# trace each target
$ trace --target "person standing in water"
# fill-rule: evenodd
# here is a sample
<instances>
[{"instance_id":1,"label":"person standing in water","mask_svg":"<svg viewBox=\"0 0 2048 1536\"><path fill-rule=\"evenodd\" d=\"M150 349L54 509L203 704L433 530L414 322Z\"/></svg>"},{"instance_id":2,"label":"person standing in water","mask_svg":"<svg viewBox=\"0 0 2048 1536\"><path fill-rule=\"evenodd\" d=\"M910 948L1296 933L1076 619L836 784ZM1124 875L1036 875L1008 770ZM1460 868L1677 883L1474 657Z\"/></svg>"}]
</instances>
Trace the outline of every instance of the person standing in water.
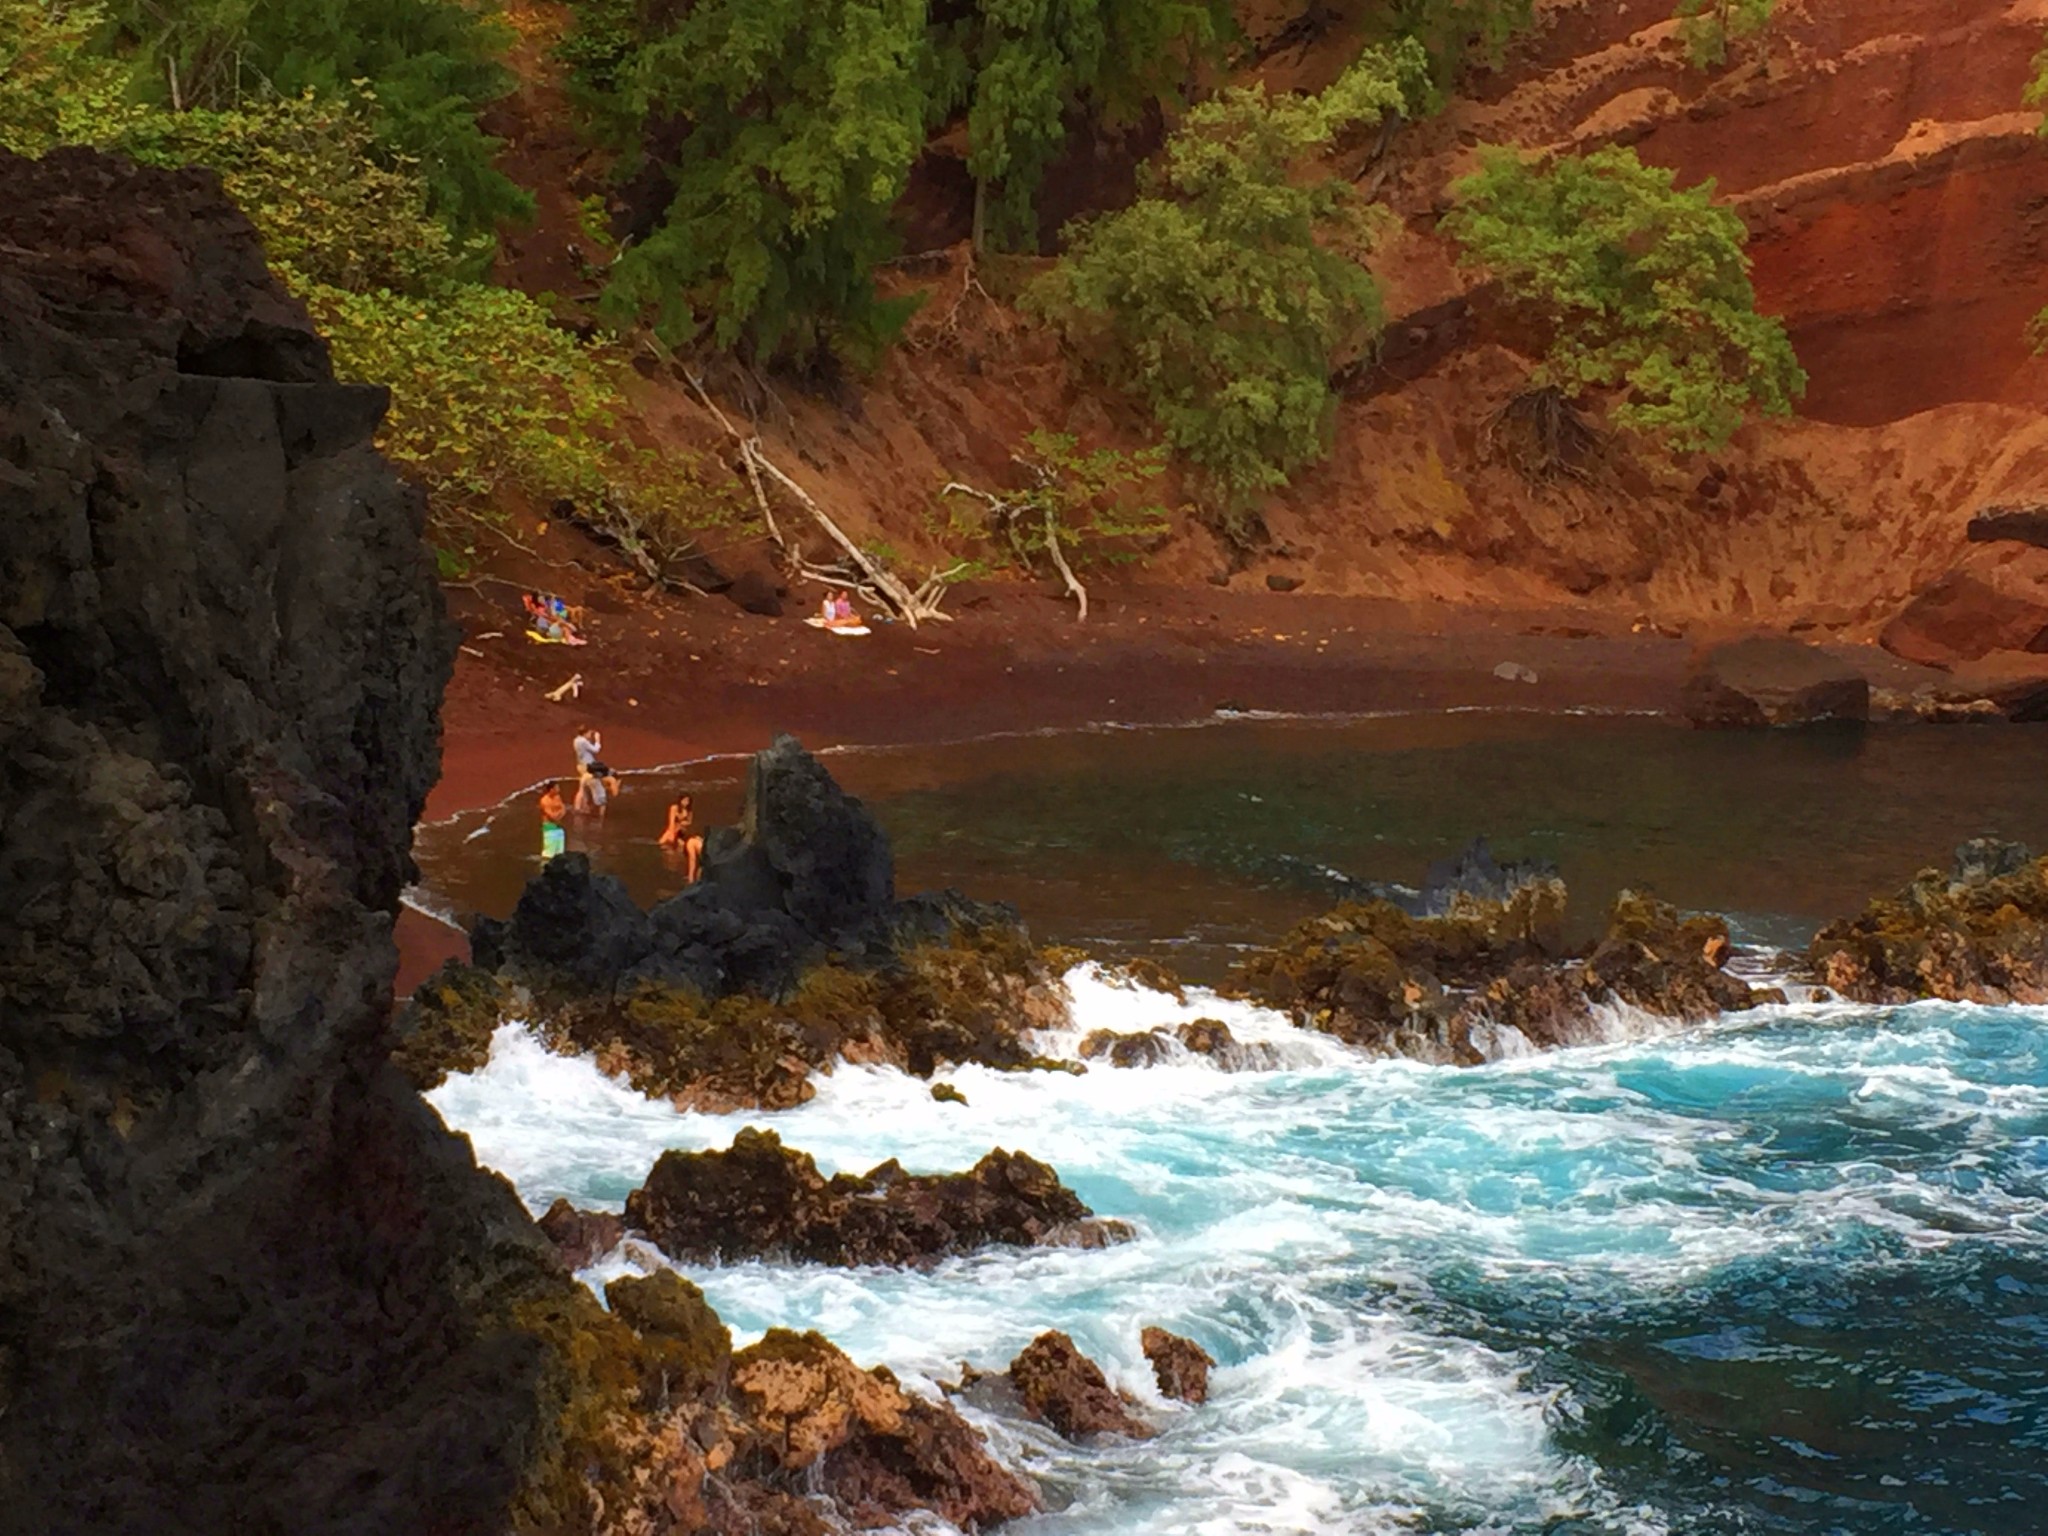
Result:
<instances>
[{"instance_id":1,"label":"person standing in water","mask_svg":"<svg viewBox=\"0 0 2048 1536\"><path fill-rule=\"evenodd\" d=\"M566 839L565 826L567 806L558 783L550 781L543 790L537 803L541 818L542 856L544 861L564 852Z\"/></svg>"},{"instance_id":2,"label":"person standing in water","mask_svg":"<svg viewBox=\"0 0 2048 1536\"><path fill-rule=\"evenodd\" d=\"M585 725L574 739L573 748L577 763L579 779L575 807L578 812L594 812L602 816L610 797L618 792L618 780L609 767L601 760L602 744L601 734L596 727Z\"/></svg>"},{"instance_id":3,"label":"person standing in water","mask_svg":"<svg viewBox=\"0 0 2048 1536\"><path fill-rule=\"evenodd\" d=\"M661 848L680 851L684 854L686 884L695 884L699 878L704 839L694 828L693 797L687 793L677 796L669 808L667 824L658 841Z\"/></svg>"}]
</instances>

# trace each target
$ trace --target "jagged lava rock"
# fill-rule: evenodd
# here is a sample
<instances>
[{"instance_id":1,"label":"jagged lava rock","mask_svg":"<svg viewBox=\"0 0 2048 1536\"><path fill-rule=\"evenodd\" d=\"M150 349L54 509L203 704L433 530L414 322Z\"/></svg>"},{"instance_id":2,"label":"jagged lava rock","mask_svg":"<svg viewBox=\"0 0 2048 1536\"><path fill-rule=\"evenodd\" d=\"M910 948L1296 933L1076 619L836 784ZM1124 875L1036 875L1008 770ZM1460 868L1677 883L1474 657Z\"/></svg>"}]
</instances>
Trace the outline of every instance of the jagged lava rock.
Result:
<instances>
[{"instance_id":1,"label":"jagged lava rock","mask_svg":"<svg viewBox=\"0 0 2048 1536\"><path fill-rule=\"evenodd\" d=\"M930 1509L960 1528L973 1530L1032 1513L1038 1500L1026 1484L992 1460L980 1438L951 1407L907 1394L887 1369L862 1370L820 1335L772 1328L758 1343L732 1356L731 1391L748 1425L738 1444L740 1464L761 1475L796 1478L832 1499L861 1527L895 1523L897 1511L917 1507Z\"/></svg>"},{"instance_id":2,"label":"jagged lava rock","mask_svg":"<svg viewBox=\"0 0 2048 1536\"><path fill-rule=\"evenodd\" d=\"M1277 945L1244 958L1225 989L1287 1012L1299 1026L1318 1029L1367 1050L1449 1063L1476 1064L1517 1045L1548 1049L1594 1038L1595 1008L1612 998L1665 1017L1695 1021L1778 998L1754 990L1722 969L1732 950L1725 923L1711 916L1682 917L1671 905L1629 892L1617 899L1605 935L1589 954L1565 949L1560 938L1565 895L1561 881L1523 883L1506 904L1459 896L1443 917L1416 918L1388 903L1346 904L1300 925Z\"/></svg>"},{"instance_id":3,"label":"jagged lava rock","mask_svg":"<svg viewBox=\"0 0 2048 1536\"><path fill-rule=\"evenodd\" d=\"M1141 1333L1141 1350L1153 1366L1159 1390L1167 1397L1197 1405L1207 1402L1208 1376L1216 1362L1200 1345L1191 1340L1155 1326L1146 1326Z\"/></svg>"},{"instance_id":4,"label":"jagged lava rock","mask_svg":"<svg viewBox=\"0 0 2048 1536\"><path fill-rule=\"evenodd\" d=\"M1050 1168L1021 1153L993 1150L968 1173L911 1176L892 1160L864 1175L822 1176L810 1155L783 1146L775 1132L747 1128L723 1151L664 1153L625 1205L627 1226L644 1233L672 1258L693 1261L772 1257L846 1266L920 1264L994 1245L1097 1245L1129 1235L1124 1224L1098 1220Z\"/></svg>"},{"instance_id":5,"label":"jagged lava rock","mask_svg":"<svg viewBox=\"0 0 2048 1536\"><path fill-rule=\"evenodd\" d=\"M1695 657L1683 690L1683 709L1695 726L1718 728L1748 728L1869 719L1869 681L1854 667L1815 647L1786 638L1755 637L1714 647Z\"/></svg>"},{"instance_id":6,"label":"jagged lava rock","mask_svg":"<svg viewBox=\"0 0 2048 1536\"><path fill-rule=\"evenodd\" d=\"M2023 845L1979 838L1960 847L1949 871L1925 870L1893 898L1872 900L1861 915L1822 927L1809 946L1808 960L1821 981L1840 995L1858 1002L1889 1004L1929 998L1982 1003L2048 1004L2048 859L2035 859Z\"/></svg>"},{"instance_id":7,"label":"jagged lava rock","mask_svg":"<svg viewBox=\"0 0 2048 1536\"><path fill-rule=\"evenodd\" d=\"M1150 1438L1156 1431L1133 1412L1130 1404L1109 1386L1100 1368L1079 1351L1069 1336L1055 1330L1038 1335L1010 1364L1008 1375L1024 1405L1069 1440L1097 1434L1117 1434L1136 1439Z\"/></svg>"}]
</instances>

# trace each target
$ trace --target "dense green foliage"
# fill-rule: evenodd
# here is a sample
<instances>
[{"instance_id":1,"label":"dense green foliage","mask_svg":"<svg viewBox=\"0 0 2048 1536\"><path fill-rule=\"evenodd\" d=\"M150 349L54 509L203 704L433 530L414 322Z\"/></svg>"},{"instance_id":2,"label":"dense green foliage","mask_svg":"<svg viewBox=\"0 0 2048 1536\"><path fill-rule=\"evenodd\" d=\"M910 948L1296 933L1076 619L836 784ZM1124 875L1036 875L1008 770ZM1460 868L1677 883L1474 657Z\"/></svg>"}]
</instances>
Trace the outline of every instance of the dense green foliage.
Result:
<instances>
[{"instance_id":1,"label":"dense green foliage","mask_svg":"<svg viewBox=\"0 0 2048 1536\"><path fill-rule=\"evenodd\" d=\"M433 209L463 235L489 230L497 220L528 214L531 199L491 165L498 145L478 124L479 109L505 95L513 80L501 59L509 32L484 0L179 0L112 0L112 21L141 55L140 83L160 102L178 108L230 108L270 97L348 93L359 84L369 87L376 138L411 160L425 180Z\"/></svg>"},{"instance_id":2,"label":"dense green foliage","mask_svg":"<svg viewBox=\"0 0 2048 1536\"><path fill-rule=\"evenodd\" d=\"M1049 319L1118 385L1145 400L1172 447L1192 466L1228 531L1247 532L1246 509L1324 451L1334 400L1327 381L1335 360L1362 348L1380 323L1378 288L1357 258L1369 233L1360 197L1350 182L1315 161L1340 133L1399 109L1424 63L1413 43L1370 52L1320 97L1274 97L1257 87L1226 90L1189 113L1136 204L1078 227L1065 260L1026 291L1025 306Z\"/></svg>"},{"instance_id":3,"label":"dense green foliage","mask_svg":"<svg viewBox=\"0 0 2048 1536\"><path fill-rule=\"evenodd\" d=\"M579 103L602 133L657 160L673 188L664 216L616 263L606 302L618 320L648 316L671 343L707 334L716 344L801 364L830 354L865 361L900 328L912 306L878 300L871 274L897 250L889 215L931 130L965 111L969 169L979 187L977 231L1002 242L1031 242L1039 183L1077 115L1107 124L1128 120L1152 102L1170 101L1195 60L1213 52L1229 20L1225 0L971 0L941 9L921 0L699 0L690 6L638 10L626 0L586 0L562 49Z\"/></svg>"},{"instance_id":4,"label":"dense green foliage","mask_svg":"<svg viewBox=\"0 0 2048 1536\"><path fill-rule=\"evenodd\" d=\"M1212 51L1231 26L1226 0L976 0L949 17L934 16L931 28L932 97L927 116L936 122L967 106L968 168L989 204L988 232L1007 244L1031 244L1036 234L1035 197L1045 170L1065 143L1069 114L1078 108L1105 125L1131 121L1151 102L1176 101L1190 62Z\"/></svg>"},{"instance_id":5,"label":"dense green foliage","mask_svg":"<svg viewBox=\"0 0 2048 1536\"><path fill-rule=\"evenodd\" d=\"M1696 68L1714 68L1726 62L1731 45L1761 33L1769 24L1776 0L1679 0L1676 12L1691 61Z\"/></svg>"},{"instance_id":6,"label":"dense green foliage","mask_svg":"<svg viewBox=\"0 0 2048 1536\"><path fill-rule=\"evenodd\" d=\"M606 303L620 319L651 313L663 338L678 343L707 331L718 345L806 359L828 352L868 355L898 330L910 307L877 298L871 271L895 249L888 215L924 142L926 108L923 0L700 0L624 65L635 116L685 125L671 167L673 194L664 222L616 261Z\"/></svg>"},{"instance_id":7,"label":"dense green foliage","mask_svg":"<svg viewBox=\"0 0 2048 1536\"><path fill-rule=\"evenodd\" d=\"M1506 148L1483 152L1481 171L1452 187L1457 206L1445 223L1469 260L1494 274L1510 295L1535 307L1551 325L1553 340L1531 384L1576 396L1588 390L1619 390L1616 424L1653 434L1675 451L1719 447L1735 432L1749 409L1785 416L1806 382L1780 321L1757 313L1744 246L1747 232L1737 214L1714 203L1712 181L1679 191L1671 171L1643 165L1632 149L1612 147L1537 167Z\"/></svg>"}]
</instances>

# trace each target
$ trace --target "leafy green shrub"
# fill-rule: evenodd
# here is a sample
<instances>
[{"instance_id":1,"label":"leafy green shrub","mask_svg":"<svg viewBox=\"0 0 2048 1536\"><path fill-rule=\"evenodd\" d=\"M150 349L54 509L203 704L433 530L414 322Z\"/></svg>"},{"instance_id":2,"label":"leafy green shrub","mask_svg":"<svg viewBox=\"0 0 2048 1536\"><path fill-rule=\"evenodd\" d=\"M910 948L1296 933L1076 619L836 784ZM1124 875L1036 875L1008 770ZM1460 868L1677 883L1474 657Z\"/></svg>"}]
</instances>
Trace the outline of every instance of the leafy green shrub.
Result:
<instances>
[{"instance_id":1,"label":"leafy green shrub","mask_svg":"<svg viewBox=\"0 0 2048 1536\"><path fill-rule=\"evenodd\" d=\"M460 282L423 297L380 291L352 293L316 284L302 294L330 343L338 376L390 385L393 403L378 442L384 453L419 476L449 509L481 501L514 486L540 503L571 500L581 517L659 567L677 557L693 532L739 520L745 510L730 477L691 454L639 450L624 436L620 362L552 325L543 307L522 292Z\"/></svg>"},{"instance_id":2,"label":"leafy green shrub","mask_svg":"<svg viewBox=\"0 0 2048 1536\"><path fill-rule=\"evenodd\" d=\"M1107 447L1083 452L1075 435L1038 429L1027 435L1024 453L1014 456L1033 482L1025 491L1003 494L982 493L959 485L947 487L945 535L978 547L983 556L972 563L977 570L1011 567L1025 572L1041 572L1049 554L1048 527L1073 565L1125 563L1140 558L1144 544L1169 530L1167 509L1149 498L1149 486L1165 472L1165 450L1154 447L1133 453Z\"/></svg>"},{"instance_id":3,"label":"leafy green shrub","mask_svg":"<svg viewBox=\"0 0 2048 1536\"><path fill-rule=\"evenodd\" d=\"M95 51L93 44L104 25L104 15L95 4L64 5L50 0L5 0L0 5L0 147L35 158L58 144L96 142L119 133L145 110L128 101L129 70L122 64Z\"/></svg>"},{"instance_id":4,"label":"leafy green shrub","mask_svg":"<svg viewBox=\"0 0 2048 1536\"><path fill-rule=\"evenodd\" d=\"M1673 452L1718 448L1736 431L1748 409L1787 416L1806 383L1781 321L1758 313L1743 247L1748 234L1736 213L1713 202L1713 181L1680 191L1670 170L1642 165L1633 149L1610 147L1584 157L1568 156L1538 167L1507 148L1482 151L1481 171L1453 185L1456 207L1444 223L1467 259L1494 274L1511 296L1534 307L1552 326L1553 339L1530 384L1576 396L1590 390L1620 390L1615 423L1660 437Z\"/></svg>"},{"instance_id":5,"label":"leafy green shrub","mask_svg":"<svg viewBox=\"0 0 2048 1536\"><path fill-rule=\"evenodd\" d=\"M1679 0L1676 12L1692 65L1699 69L1715 68L1726 62L1731 45L1763 32L1771 18L1776 0Z\"/></svg>"},{"instance_id":6,"label":"leafy green shrub","mask_svg":"<svg viewBox=\"0 0 2048 1536\"><path fill-rule=\"evenodd\" d=\"M1429 69L1410 83L1408 106L1411 116L1441 107L1454 81L1471 60L1497 66L1512 38L1532 25L1535 0L1379 0L1369 24L1383 37L1410 39L1421 45L1428 57Z\"/></svg>"},{"instance_id":7,"label":"leafy green shrub","mask_svg":"<svg viewBox=\"0 0 2048 1536\"><path fill-rule=\"evenodd\" d=\"M1259 87L1230 89L1193 110L1168 143L1162 162L1133 206L1074 228L1067 257L1025 291L1024 306L1061 328L1078 353L1148 405L1170 444L1196 471L1231 537L1255 531L1246 509L1324 452L1334 400L1327 381L1335 358L1365 346L1381 320L1377 285L1355 258L1368 233L1365 208L1353 185L1315 161L1340 132L1397 110L1424 65L1419 47L1372 51L1319 97L1272 97Z\"/></svg>"}]
</instances>

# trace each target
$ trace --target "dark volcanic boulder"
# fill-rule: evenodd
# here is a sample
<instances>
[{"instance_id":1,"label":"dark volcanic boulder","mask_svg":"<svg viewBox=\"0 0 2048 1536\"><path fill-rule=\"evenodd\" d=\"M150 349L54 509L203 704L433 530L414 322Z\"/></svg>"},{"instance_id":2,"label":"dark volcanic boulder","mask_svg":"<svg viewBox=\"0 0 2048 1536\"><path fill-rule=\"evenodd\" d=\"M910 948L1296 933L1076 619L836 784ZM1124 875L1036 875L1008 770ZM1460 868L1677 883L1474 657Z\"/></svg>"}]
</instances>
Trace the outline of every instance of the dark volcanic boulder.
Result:
<instances>
[{"instance_id":1,"label":"dark volcanic boulder","mask_svg":"<svg viewBox=\"0 0 2048 1536\"><path fill-rule=\"evenodd\" d=\"M745 1129L725 1151L663 1153L641 1188L628 1195L625 1220L675 1259L698 1261L771 1257L845 1266L918 1264L995 1245L1095 1244L1129 1235L1121 1223L1098 1221L1051 1169L1022 1154L993 1150L968 1173L911 1176L892 1161L861 1176L840 1174L826 1180L808 1154L784 1147L776 1133Z\"/></svg>"},{"instance_id":2,"label":"dark volcanic boulder","mask_svg":"<svg viewBox=\"0 0 2048 1536\"><path fill-rule=\"evenodd\" d=\"M1683 709L1695 726L1729 728L1799 725L1828 721L1864 721L1870 717L1869 683L1855 667L1811 646L1790 639L1758 637L1718 646L1696 657L1684 688Z\"/></svg>"},{"instance_id":3,"label":"dark volcanic boulder","mask_svg":"<svg viewBox=\"0 0 2048 1536\"><path fill-rule=\"evenodd\" d=\"M782 735L751 760L740 832L742 841L736 853L707 848L705 878L714 888L743 877L737 868L755 859L771 875L780 906L807 933L834 940L866 934L894 905L894 860L885 835L859 801L845 794L822 766L792 736Z\"/></svg>"},{"instance_id":4,"label":"dark volcanic boulder","mask_svg":"<svg viewBox=\"0 0 2048 1536\"><path fill-rule=\"evenodd\" d=\"M1209 1372L1216 1362L1202 1347L1191 1340L1155 1326L1146 1326L1141 1333L1141 1349L1153 1366L1159 1390L1167 1397L1197 1405L1207 1401Z\"/></svg>"},{"instance_id":5,"label":"dark volcanic boulder","mask_svg":"<svg viewBox=\"0 0 2048 1536\"><path fill-rule=\"evenodd\" d=\"M2034 859L2024 846L1980 838L1960 847L1950 870L1925 870L1893 898L1872 900L1860 916L1824 926L1811 943L1807 957L1820 980L1842 996L1858 1001L1889 1004L1927 998L1990 1003L2048 1004L2048 859Z\"/></svg>"},{"instance_id":6,"label":"dark volcanic boulder","mask_svg":"<svg viewBox=\"0 0 2048 1536\"><path fill-rule=\"evenodd\" d=\"M1105 1059L1113 1066L1122 1068L1152 1066L1175 1057L1173 1037L1162 1027L1147 1032L1121 1033L1105 1029L1093 1031L1083 1038L1079 1047L1080 1057L1090 1060Z\"/></svg>"},{"instance_id":7,"label":"dark volcanic boulder","mask_svg":"<svg viewBox=\"0 0 2048 1536\"><path fill-rule=\"evenodd\" d=\"M1156 1431L1133 1412L1129 1403L1109 1386L1099 1367L1080 1352L1067 1334L1050 1330L1034 1340L1010 1364L1008 1375L1022 1402L1034 1416L1042 1419L1069 1440L1104 1433L1149 1439Z\"/></svg>"},{"instance_id":8,"label":"dark volcanic boulder","mask_svg":"<svg viewBox=\"0 0 2048 1536\"><path fill-rule=\"evenodd\" d=\"M594 874L584 853L566 853L550 860L524 890L508 923L480 920L472 931L472 958L481 969L505 971L513 980L557 983L581 990L611 990L622 976L645 961L654 948L654 932L648 918L614 876Z\"/></svg>"}]
</instances>

